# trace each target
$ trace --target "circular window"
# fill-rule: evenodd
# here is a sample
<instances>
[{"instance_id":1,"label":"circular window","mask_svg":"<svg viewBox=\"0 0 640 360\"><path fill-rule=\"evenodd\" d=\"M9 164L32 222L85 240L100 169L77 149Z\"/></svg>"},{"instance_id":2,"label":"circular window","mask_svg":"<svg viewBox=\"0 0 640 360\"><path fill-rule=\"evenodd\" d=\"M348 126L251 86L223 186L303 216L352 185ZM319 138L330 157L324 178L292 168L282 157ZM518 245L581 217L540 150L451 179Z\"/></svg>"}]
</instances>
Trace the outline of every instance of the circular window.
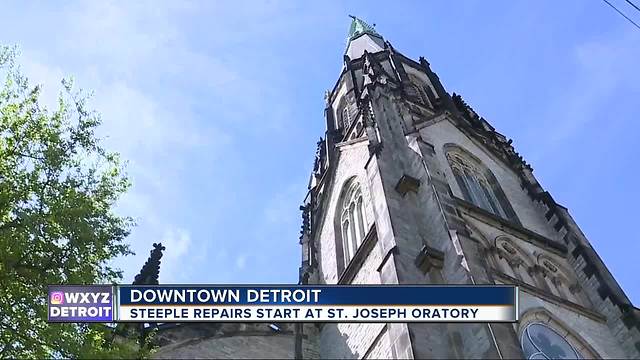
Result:
<instances>
[{"instance_id":1,"label":"circular window","mask_svg":"<svg viewBox=\"0 0 640 360\"><path fill-rule=\"evenodd\" d=\"M521 339L522 348L526 359L579 359L583 358L567 341L566 339L548 326L538 323L532 323L527 326L522 334Z\"/></svg>"}]
</instances>

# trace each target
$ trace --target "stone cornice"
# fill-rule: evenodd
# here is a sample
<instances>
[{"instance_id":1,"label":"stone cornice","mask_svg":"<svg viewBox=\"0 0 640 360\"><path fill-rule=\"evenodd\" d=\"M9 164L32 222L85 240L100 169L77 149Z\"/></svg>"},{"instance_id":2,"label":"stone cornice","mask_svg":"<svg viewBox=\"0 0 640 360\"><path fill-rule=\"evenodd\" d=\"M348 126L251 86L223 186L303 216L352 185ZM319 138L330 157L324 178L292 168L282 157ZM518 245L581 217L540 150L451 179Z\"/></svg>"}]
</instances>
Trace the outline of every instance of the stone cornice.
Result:
<instances>
[{"instance_id":1,"label":"stone cornice","mask_svg":"<svg viewBox=\"0 0 640 360\"><path fill-rule=\"evenodd\" d=\"M464 209L467 214L472 217L484 222L490 221L498 224L500 229L513 234L518 237L542 247L562 256L566 257L568 250L565 245L557 241L555 241L528 229L493 214L463 199L453 196L453 198L458 206Z\"/></svg>"},{"instance_id":2,"label":"stone cornice","mask_svg":"<svg viewBox=\"0 0 640 360\"><path fill-rule=\"evenodd\" d=\"M505 282L518 286L525 291L537 296L544 300L561 306L569 309L575 312L577 312L601 323L606 323L606 318L601 314L583 306L557 296L526 283L518 279L514 278L495 269L491 268L489 270L493 276L505 280Z\"/></svg>"}]
</instances>

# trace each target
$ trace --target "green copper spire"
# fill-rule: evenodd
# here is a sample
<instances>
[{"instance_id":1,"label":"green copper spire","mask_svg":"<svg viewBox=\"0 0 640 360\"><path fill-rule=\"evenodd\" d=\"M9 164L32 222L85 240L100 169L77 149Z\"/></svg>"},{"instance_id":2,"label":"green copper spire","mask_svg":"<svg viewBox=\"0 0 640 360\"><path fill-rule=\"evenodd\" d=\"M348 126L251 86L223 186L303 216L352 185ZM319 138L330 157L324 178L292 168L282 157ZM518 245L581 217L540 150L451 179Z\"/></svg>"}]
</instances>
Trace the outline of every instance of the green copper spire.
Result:
<instances>
[{"instance_id":1,"label":"green copper spire","mask_svg":"<svg viewBox=\"0 0 640 360\"><path fill-rule=\"evenodd\" d=\"M376 36L382 38L382 36L376 32L373 26L370 25L355 16L349 15L352 19L351 25L349 31L348 40L351 40L363 34L368 34Z\"/></svg>"}]
</instances>

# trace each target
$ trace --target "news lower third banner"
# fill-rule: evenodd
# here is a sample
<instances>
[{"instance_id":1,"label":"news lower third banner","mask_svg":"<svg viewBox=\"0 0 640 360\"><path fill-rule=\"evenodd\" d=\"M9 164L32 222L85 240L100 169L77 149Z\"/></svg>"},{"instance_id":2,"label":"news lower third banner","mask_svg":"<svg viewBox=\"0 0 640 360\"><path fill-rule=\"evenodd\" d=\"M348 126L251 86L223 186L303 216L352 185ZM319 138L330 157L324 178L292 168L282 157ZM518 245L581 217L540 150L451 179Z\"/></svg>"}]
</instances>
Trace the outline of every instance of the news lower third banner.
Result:
<instances>
[{"instance_id":1,"label":"news lower third banner","mask_svg":"<svg viewBox=\"0 0 640 360\"><path fill-rule=\"evenodd\" d=\"M142 286L120 285L88 285L58 286L50 285L48 296L49 322L237 322L517 322L518 287L512 286L432 286L428 285L360 286L231 285L224 286L194 285Z\"/></svg>"}]
</instances>

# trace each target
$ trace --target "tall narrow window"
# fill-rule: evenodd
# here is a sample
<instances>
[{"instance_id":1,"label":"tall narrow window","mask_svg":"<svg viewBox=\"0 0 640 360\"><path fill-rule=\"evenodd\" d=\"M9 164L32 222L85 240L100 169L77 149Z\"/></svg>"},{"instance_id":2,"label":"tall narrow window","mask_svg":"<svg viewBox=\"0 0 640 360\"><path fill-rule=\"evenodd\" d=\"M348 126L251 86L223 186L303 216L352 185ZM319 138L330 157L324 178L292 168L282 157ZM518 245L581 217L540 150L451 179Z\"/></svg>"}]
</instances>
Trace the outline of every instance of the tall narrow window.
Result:
<instances>
[{"instance_id":1,"label":"tall narrow window","mask_svg":"<svg viewBox=\"0 0 640 360\"><path fill-rule=\"evenodd\" d=\"M342 249L344 264L345 268L354 256L362 242L366 234L367 225L364 210L363 199L361 190L357 182L352 180L348 183L343 191L340 207L340 216Z\"/></svg>"},{"instance_id":2,"label":"tall narrow window","mask_svg":"<svg viewBox=\"0 0 640 360\"><path fill-rule=\"evenodd\" d=\"M413 74L409 74L409 78L411 82L410 87L410 95L415 97L419 99L424 104L428 105L432 102L425 89L426 85L423 81Z\"/></svg>"},{"instance_id":3,"label":"tall narrow window","mask_svg":"<svg viewBox=\"0 0 640 360\"><path fill-rule=\"evenodd\" d=\"M358 246L359 246L363 239L365 235L365 227L363 215L363 201L361 195L357 200L356 206L356 210L358 226L358 241L359 239Z\"/></svg>"},{"instance_id":4,"label":"tall narrow window","mask_svg":"<svg viewBox=\"0 0 640 360\"><path fill-rule=\"evenodd\" d=\"M345 130L348 129L351 123L349 108L346 104L344 108L343 107L341 118L342 116L342 125Z\"/></svg>"},{"instance_id":5,"label":"tall narrow window","mask_svg":"<svg viewBox=\"0 0 640 360\"><path fill-rule=\"evenodd\" d=\"M490 170L485 167L477 160L467 155L458 148L452 148L447 153L447 157L456 181L462 193L463 198L477 206L502 218L510 220L516 223L519 223L516 215L507 200L499 185Z\"/></svg>"},{"instance_id":6,"label":"tall narrow window","mask_svg":"<svg viewBox=\"0 0 640 360\"><path fill-rule=\"evenodd\" d=\"M350 247L345 245L350 243L351 241L351 234L350 223L348 219L343 214L342 236L344 243L344 252L345 258L351 258L352 254Z\"/></svg>"}]
</instances>

